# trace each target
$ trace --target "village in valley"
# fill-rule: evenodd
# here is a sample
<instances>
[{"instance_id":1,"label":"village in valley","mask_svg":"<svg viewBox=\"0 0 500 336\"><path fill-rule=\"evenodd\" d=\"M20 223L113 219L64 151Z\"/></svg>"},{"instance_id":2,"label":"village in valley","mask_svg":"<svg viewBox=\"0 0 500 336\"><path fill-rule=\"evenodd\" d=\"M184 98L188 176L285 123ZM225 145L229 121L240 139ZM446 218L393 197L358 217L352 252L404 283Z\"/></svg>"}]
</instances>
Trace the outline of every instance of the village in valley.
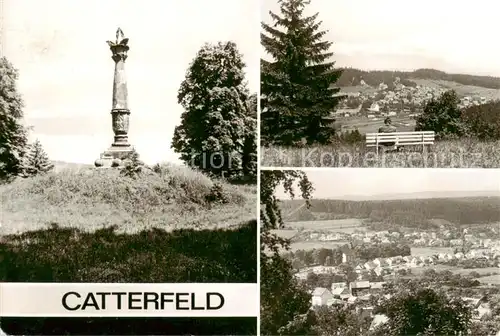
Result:
<instances>
[{"instance_id":1,"label":"village in valley","mask_svg":"<svg viewBox=\"0 0 500 336\"><path fill-rule=\"evenodd\" d=\"M338 126L342 131L359 129L361 133L365 133L366 123L380 125L385 117L395 118L395 125L402 130L412 130L415 126L415 119L421 114L426 103L433 99L437 99L444 93L450 89L449 83L443 84L443 81L435 81L418 79L410 80L395 76L390 82L383 82L377 85L369 85L361 78L358 85L354 86L341 87L340 94L346 96L334 113ZM492 90L485 88L461 86L458 93L459 99L458 108L462 109L486 104L495 100L498 96Z\"/></svg>"},{"instance_id":2,"label":"village in valley","mask_svg":"<svg viewBox=\"0 0 500 336\"><path fill-rule=\"evenodd\" d=\"M436 291L444 291L446 296L462 300L471 310L473 323L490 323L496 328L495 312L500 306L500 195L494 190L490 192L466 193L430 192L394 194L386 199L382 196L323 198L319 197L311 200L308 207L305 201L297 199L281 200L284 223L283 228L274 230L275 234L290 241L290 248L281 253L292 264L295 279L305 286L311 295L311 310L323 307L351 307L365 320L371 331L387 321L387 316L377 310L377 306L389 301L404 288L429 288ZM380 185L374 179L379 176L380 184L386 185L390 182L396 190L401 183L395 175L378 173L358 183L368 189L370 185ZM327 189L328 181L325 174L321 179ZM465 185L470 176L459 183ZM435 180L445 180L436 175ZM413 177L416 181L419 177L413 173ZM475 183L483 183L481 177Z\"/></svg>"}]
</instances>

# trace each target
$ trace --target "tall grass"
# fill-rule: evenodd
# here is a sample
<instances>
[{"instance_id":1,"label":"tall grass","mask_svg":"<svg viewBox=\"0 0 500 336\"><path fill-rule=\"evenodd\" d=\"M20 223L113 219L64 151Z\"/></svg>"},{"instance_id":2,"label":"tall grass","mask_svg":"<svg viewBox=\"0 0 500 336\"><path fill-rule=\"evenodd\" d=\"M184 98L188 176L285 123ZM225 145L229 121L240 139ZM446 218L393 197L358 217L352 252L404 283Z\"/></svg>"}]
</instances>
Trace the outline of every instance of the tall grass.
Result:
<instances>
[{"instance_id":1,"label":"tall grass","mask_svg":"<svg viewBox=\"0 0 500 336\"><path fill-rule=\"evenodd\" d=\"M63 227L74 227L86 231L92 231L105 227L116 226L118 232L134 233L148 228L154 227L170 230L185 228L205 229L235 226L256 218L256 186L236 186L220 181L214 181L200 173L184 167L162 166L156 173L149 170L137 179L128 178L120 175L116 169L68 169L30 178L18 180L6 185L0 185L1 213L1 233L6 234L46 228L53 224ZM222 189L223 197L212 197L215 189L219 195Z\"/></svg>"},{"instance_id":2,"label":"tall grass","mask_svg":"<svg viewBox=\"0 0 500 336\"><path fill-rule=\"evenodd\" d=\"M500 168L500 141L480 141L472 139L453 140L439 141L423 150L420 146L402 148L400 152L380 152L376 154L375 149L366 147L364 143L339 145L303 147L299 148L271 147L261 147L261 166L266 167L366 167L389 168Z\"/></svg>"},{"instance_id":3,"label":"tall grass","mask_svg":"<svg viewBox=\"0 0 500 336\"><path fill-rule=\"evenodd\" d=\"M81 231L75 228L61 228L57 227L14 235L4 236L0 245L0 254L3 260L0 270L0 281L9 282L149 282L256 282L257 246L256 242L257 228L256 221L251 221L236 229L198 230L186 229L169 232L159 229L151 229L132 234L117 234L113 228L102 229L91 233Z\"/></svg>"}]
</instances>

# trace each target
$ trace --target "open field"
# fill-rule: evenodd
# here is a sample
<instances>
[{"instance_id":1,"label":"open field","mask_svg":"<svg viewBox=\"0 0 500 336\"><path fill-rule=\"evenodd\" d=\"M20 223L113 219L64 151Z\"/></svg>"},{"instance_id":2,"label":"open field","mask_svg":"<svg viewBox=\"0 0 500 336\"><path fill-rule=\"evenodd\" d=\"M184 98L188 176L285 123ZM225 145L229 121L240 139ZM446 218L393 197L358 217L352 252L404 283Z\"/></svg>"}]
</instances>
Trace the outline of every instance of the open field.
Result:
<instances>
[{"instance_id":1,"label":"open field","mask_svg":"<svg viewBox=\"0 0 500 336\"><path fill-rule=\"evenodd\" d=\"M496 88L489 88L476 85L465 85L452 80L422 78L414 78L411 74L407 77L400 74L394 76L403 77L421 86L432 88L450 90L455 90L460 97L469 96L477 96L484 97L488 99L500 99L500 91ZM360 93L365 95L369 95L378 92L378 84L374 86L366 85L346 86L342 86L340 92L348 94L351 93ZM345 76L349 76L348 72L345 72ZM366 77L365 73L362 77Z\"/></svg>"},{"instance_id":2,"label":"open field","mask_svg":"<svg viewBox=\"0 0 500 336\"><path fill-rule=\"evenodd\" d=\"M411 247L411 255L414 256L431 256L436 254L445 253L453 253L453 248L445 247Z\"/></svg>"},{"instance_id":3,"label":"open field","mask_svg":"<svg viewBox=\"0 0 500 336\"><path fill-rule=\"evenodd\" d=\"M374 148L366 147L364 143L353 145L339 145L317 146L297 148L291 147L261 147L261 166L266 167L365 167L388 168L500 168L500 141L483 142L470 139L440 141L429 147L423 153L421 148L404 147L401 152L391 152L385 153L381 152L377 155Z\"/></svg>"},{"instance_id":4,"label":"open field","mask_svg":"<svg viewBox=\"0 0 500 336\"><path fill-rule=\"evenodd\" d=\"M337 117L336 121L340 126L341 131L351 131L357 129L360 133L364 134L369 133L377 133L379 128L384 125L384 117L370 119L366 117L356 116L351 117ZM415 119L411 118L407 116L395 116L391 117L392 123L397 128L399 132L404 132L413 131L415 128Z\"/></svg>"},{"instance_id":5,"label":"open field","mask_svg":"<svg viewBox=\"0 0 500 336\"><path fill-rule=\"evenodd\" d=\"M473 269L469 268L463 269L458 269L452 270L453 273L458 274L468 274L472 272L476 272L480 274L480 275L493 273L500 274L500 268L494 267L490 267L486 268L477 268Z\"/></svg>"},{"instance_id":6,"label":"open field","mask_svg":"<svg viewBox=\"0 0 500 336\"><path fill-rule=\"evenodd\" d=\"M483 277L476 279L479 281L484 284L487 284L500 285L500 275L490 275L492 276Z\"/></svg>"},{"instance_id":7,"label":"open field","mask_svg":"<svg viewBox=\"0 0 500 336\"><path fill-rule=\"evenodd\" d=\"M211 195L214 182L204 175L187 168L178 166L164 166L159 174L149 170L137 179L122 177L116 169L101 169L89 168L67 169L28 179L19 179L9 184L0 185L0 196L2 200L1 235L44 229L56 223L59 227L70 227L89 232L105 227L116 226L118 232L133 233L152 228L159 228L169 231L177 229L209 229L235 227L242 223L255 219L256 197L256 186L234 186L220 181L225 200L211 199Z\"/></svg>"},{"instance_id":8,"label":"open field","mask_svg":"<svg viewBox=\"0 0 500 336\"><path fill-rule=\"evenodd\" d=\"M291 246L291 251L304 250L309 250L323 248L331 248L331 249L345 245L350 243L347 241L331 241L327 242L323 241L300 241L298 242L292 242Z\"/></svg>"},{"instance_id":9,"label":"open field","mask_svg":"<svg viewBox=\"0 0 500 336\"><path fill-rule=\"evenodd\" d=\"M296 236L299 232L298 230L291 230L283 229L280 229L276 230L271 230L271 234L275 234L280 237L286 239L291 239Z\"/></svg>"},{"instance_id":10,"label":"open field","mask_svg":"<svg viewBox=\"0 0 500 336\"><path fill-rule=\"evenodd\" d=\"M449 89L455 90L460 97L465 96L481 96L493 100L500 99L500 92L498 89L486 88L477 86L469 85L464 85L456 82L444 80L420 79L410 79L418 85L429 87Z\"/></svg>"},{"instance_id":11,"label":"open field","mask_svg":"<svg viewBox=\"0 0 500 336\"><path fill-rule=\"evenodd\" d=\"M412 275L417 276L421 275L426 271L432 269L436 271L436 272L440 272L448 270L455 274L467 275L472 272L476 272L480 274L499 273L500 275L500 269L491 267L489 268L464 269L462 268L451 266L439 264L430 266L422 267L411 268Z\"/></svg>"},{"instance_id":12,"label":"open field","mask_svg":"<svg viewBox=\"0 0 500 336\"><path fill-rule=\"evenodd\" d=\"M362 230L367 230L362 227L363 223L361 219L353 218L347 219L325 220L308 221L286 222L285 225L286 227L295 229L316 230L335 232L343 232L342 230L354 231L355 229Z\"/></svg>"}]
</instances>

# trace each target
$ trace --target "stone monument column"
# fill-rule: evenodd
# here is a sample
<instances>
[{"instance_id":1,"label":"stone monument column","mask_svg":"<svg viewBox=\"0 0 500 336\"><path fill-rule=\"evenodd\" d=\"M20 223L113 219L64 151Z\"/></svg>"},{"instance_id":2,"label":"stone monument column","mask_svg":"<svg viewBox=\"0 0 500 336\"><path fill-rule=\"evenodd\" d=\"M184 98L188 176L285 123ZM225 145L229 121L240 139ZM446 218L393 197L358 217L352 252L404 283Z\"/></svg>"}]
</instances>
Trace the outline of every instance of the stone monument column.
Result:
<instances>
[{"instance_id":1,"label":"stone monument column","mask_svg":"<svg viewBox=\"0 0 500 336\"><path fill-rule=\"evenodd\" d=\"M127 53L129 49L128 42L129 39L124 37L122 30L119 27L116 33L116 42L107 41L112 53L112 58L115 63L113 86L111 115L112 117L112 129L114 133L114 140L110 148L100 155L100 166L108 166L105 161L109 161L115 159L123 159L127 157L134 148L129 144L128 139L129 121L130 111L128 107L128 98L127 81L125 71L125 62L127 58Z\"/></svg>"}]
</instances>

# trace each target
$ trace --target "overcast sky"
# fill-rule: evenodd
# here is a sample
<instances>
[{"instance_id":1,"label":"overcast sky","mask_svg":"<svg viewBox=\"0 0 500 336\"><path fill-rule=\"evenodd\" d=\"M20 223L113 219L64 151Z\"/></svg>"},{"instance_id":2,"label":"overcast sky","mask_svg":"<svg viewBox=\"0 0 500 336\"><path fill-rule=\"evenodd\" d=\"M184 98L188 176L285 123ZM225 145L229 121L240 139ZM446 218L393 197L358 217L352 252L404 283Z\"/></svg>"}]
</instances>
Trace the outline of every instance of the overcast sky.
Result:
<instances>
[{"instance_id":1,"label":"overcast sky","mask_svg":"<svg viewBox=\"0 0 500 336\"><path fill-rule=\"evenodd\" d=\"M476 196L478 191L490 196L496 192L500 197L500 175L497 169L429 169L392 168L388 169L380 168L343 168L335 169L305 170L315 189L312 197L317 199L326 198L348 198L354 196L363 196L372 197L415 193L438 192L448 192L453 195L459 191L463 197L469 192ZM278 198L289 198L284 192L282 188L278 188L277 193Z\"/></svg>"},{"instance_id":2,"label":"overcast sky","mask_svg":"<svg viewBox=\"0 0 500 336\"><path fill-rule=\"evenodd\" d=\"M131 115L129 136L131 141L145 162L174 161L179 157L169 148L174 129L179 122L182 111L176 100L177 91L189 64L203 43L231 40L237 43L247 65L246 73L252 92L257 91L259 74L259 2L254 0L186 0L180 1L158 0L3 0L3 52L20 72L19 89L26 103L25 114L27 123L35 127L31 138L39 138L51 159L92 164L113 141L110 112L114 65L106 40L114 40L117 27L121 27L129 42L130 50L126 65Z\"/></svg>"},{"instance_id":3,"label":"overcast sky","mask_svg":"<svg viewBox=\"0 0 500 336\"><path fill-rule=\"evenodd\" d=\"M305 14L319 13L318 19L323 21L322 29L330 32L324 37L335 43L331 50L336 53L335 59L340 66L351 66L365 69L410 70L418 68L436 68L443 71L459 73L467 73L500 76L500 63L497 58L500 53L500 46L493 37L500 29L500 21L497 16L500 11L500 1L478 0L472 2L424 0L416 1L386 0L312 0ZM276 0L263 0L262 15L264 22L270 23L269 9L277 13L279 8Z\"/></svg>"}]
</instances>

